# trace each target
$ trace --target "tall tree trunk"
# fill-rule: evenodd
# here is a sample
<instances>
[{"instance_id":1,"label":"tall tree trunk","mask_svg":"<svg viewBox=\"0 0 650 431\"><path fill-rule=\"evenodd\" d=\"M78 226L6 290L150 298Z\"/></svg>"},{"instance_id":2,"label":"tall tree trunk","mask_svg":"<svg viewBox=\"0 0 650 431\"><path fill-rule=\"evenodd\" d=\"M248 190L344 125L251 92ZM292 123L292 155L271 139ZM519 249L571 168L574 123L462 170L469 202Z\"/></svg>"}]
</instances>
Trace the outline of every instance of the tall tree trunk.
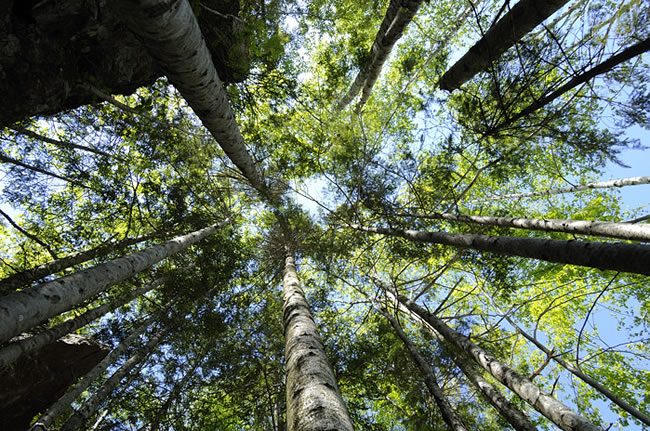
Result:
<instances>
[{"instance_id":1,"label":"tall tree trunk","mask_svg":"<svg viewBox=\"0 0 650 431\"><path fill-rule=\"evenodd\" d=\"M101 245L92 249L81 252L45 263L34 268L16 273L0 281L0 295L5 295L19 288L36 281L42 278L68 268L88 261L97 257L119 249L145 241L154 237L154 235L146 235L134 238L127 238L122 240Z\"/></svg>"},{"instance_id":2,"label":"tall tree trunk","mask_svg":"<svg viewBox=\"0 0 650 431\"><path fill-rule=\"evenodd\" d=\"M106 400L115 388L125 376L149 354L165 337L169 333L169 329L161 329L141 348L124 362L107 380L66 422L59 431L75 431L83 428L86 421L96 412L99 405Z\"/></svg>"},{"instance_id":3,"label":"tall tree trunk","mask_svg":"<svg viewBox=\"0 0 650 431\"><path fill-rule=\"evenodd\" d=\"M439 85L442 90L452 91L458 88L478 73L488 68L491 62L499 57L525 35L565 4L568 0L519 0L496 24L492 26L478 42L441 77Z\"/></svg>"},{"instance_id":4,"label":"tall tree trunk","mask_svg":"<svg viewBox=\"0 0 650 431\"><path fill-rule=\"evenodd\" d=\"M585 374L578 368L572 364L563 360L560 356L549 349L536 338L528 333L518 325L508 316L496 307L492 300L494 306L507 322L511 324L521 335L532 343L549 357L559 364L564 368L602 394L625 411L646 425L650 427L650 416L640 411L616 395L609 389L593 378Z\"/></svg>"},{"instance_id":5,"label":"tall tree trunk","mask_svg":"<svg viewBox=\"0 0 650 431\"><path fill-rule=\"evenodd\" d=\"M70 407L73 401L83 392L88 388L93 381L103 374L108 367L114 363L125 350L135 342L142 333L144 333L154 320L154 318L149 318L142 323L100 362L52 405L36 422L32 427L32 431L46 430L66 409Z\"/></svg>"},{"instance_id":6,"label":"tall tree trunk","mask_svg":"<svg viewBox=\"0 0 650 431\"><path fill-rule=\"evenodd\" d=\"M509 401L490 383L486 380L478 373L474 371L462 351L458 353L450 351L450 355L453 361L473 385L483 396L508 422L516 431L536 431L537 429L530 421L524 413ZM444 337L439 333L429 324L418 315L402 304L398 302L399 310L408 315L421 325L439 342L448 350ZM384 287L388 294L392 295L391 291Z\"/></svg>"},{"instance_id":7,"label":"tall tree trunk","mask_svg":"<svg viewBox=\"0 0 650 431\"><path fill-rule=\"evenodd\" d=\"M594 189L621 187L639 185L650 184L650 176L644 176L642 177L632 177L607 181L595 182L562 188L552 189L542 191L525 193L519 193L500 195L480 201L489 201L509 199L515 199L529 197L536 197L570 193Z\"/></svg>"},{"instance_id":8,"label":"tall tree trunk","mask_svg":"<svg viewBox=\"0 0 650 431\"><path fill-rule=\"evenodd\" d=\"M240 131L230 107L227 94L218 75L196 19L187 0L118 0L115 5L122 19L160 65L169 79L179 91L231 160L256 189L262 194L266 194L266 187L255 163L246 149Z\"/></svg>"},{"instance_id":9,"label":"tall tree trunk","mask_svg":"<svg viewBox=\"0 0 650 431\"><path fill-rule=\"evenodd\" d=\"M403 34L407 26L412 20L423 0L391 0L370 51L368 59L364 64L360 65L360 70L348 92L343 96L336 106L338 110L344 109L357 95L363 89L362 97L357 106L358 109L365 104L386 60L395 44Z\"/></svg>"},{"instance_id":10,"label":"tall tree trunk","mask_svg":"<svg viewBox=\"0 0 650 431\"><path fill-rule=\"evenodd\" d=\"M556 263L577 265L602 269L650 275L650 246L646 245L622 243L608 243L585 241L572 241L502 236L492 236L473 234L456 234L441 232L427 232L411 230L391 229L351 225L353 229L396 237L401 237L411 241L439 244L462 248L471 249L506 255L537 259Z\"/></svg>"},{"instance_id":11,"label":"tall tree trunk","mask_svg":"<svg viewBox=\"0 0 650 431\"><path fill-rule=\"evenodd\" d=\"M222 222L173 239L162 244L150 247L143 250L40 285L4 296L0 300L0 344L43 321L70 309L81 302L92 297L105 289L134 275L210 235L226 222Z\"/></svg>"},{"instance_id":12,"label":"tall tree trunk","mask_svg":"<svg viewBox=\"0 0 650 431\"><path fill-rule=\"evenodd\" d=\"M287 249L286 253L283 282L283 310L285 341L287 424L288 431L329 430L352 431L353 427L320 338L317 329L298 279L293 254Z\"/></svg>"},{"instance_id":13,"label":"tall tree trunk","mask_svg":"<svg viewBox=\"0 0 650 431\"><path fill-rule=\"evenodd\" d=\"M376 306L375 308L391 323L398 336L406 347L413 359L423 375L426 386L439 409L444 421L452 431L468 431L467 427L453 409L444 395L438 383L433 369L422 357L415 346L408 337L394 317L390 315L386 309Z\"/></svg>"},{"instance_id":14,"label":"tall tree trunk","mask_svg":"<svg viewBox=\"0 0 650 431\"><path fill-rule=\"evenodd\" d=\"M397 299L401 303L417 314L428 323L447 341L466 354L495 378L509 388L564 431L602 431L602 429L596 426L548 394L540 390L533 382L517 373L509 367L498 360L492 355L474 343L470 339L451 328L435 316L413 302L395 292L391 292Z\"/></svg>"},{"instance_id":15,"label":"tall tree trunk","mask_svg":"<svg viewBox=\"0 0 650 431\"><path fill-rule=\"evenodd\" d=\"M31 130L27 129L23 127L13 126L9 126L9 128L20 134L25 135L38 140L49 143L60 148L75 149L83 151L89 152L109 158L113 159L118 157L102 151L92 148L85 146L63 141L57 140L37 133Z\"/></svg>"},{"instance_id":16,"label":"tall tree trunk","mask_svg":"<svg viewBox=\"0 0 650 431\"><path fill-rule=\"evenodd\" d=\"M0 349L0 369L1 369L13 363L23 355L31 353L80 328L123 305L161 285L164 281L164 278L160 278L152 283L141 287L122 298L117 298L107 303L86 312L79 316L64 322L30 337L15 341Z\"/></svg>"},{"instance_id":17,"label":"tall tree trunk","mask_svg":"<svg viewBox=\"0 0 650 431\"><path fill-rule=\"evenodd\" d=\"M485 225L508 227L551 232L562 232L566 233L617 238L617 239L650 242L650 225L638 225L625 223L559 219L539 219L504 217L460 215L444 213L435 213L427 215L417 215L399 214L398 216L409 216L421 218L445 220Z\"/></svg>"},{"instance_id":18,"label":"tall tree trunk","mask_svg":"<svg viewBox=\"0 0 650 431\"><path fill-rule=\"evenodd\" d=\"M69 178L61 176L52 172L25 163L16 159L0 154L0 162L12 164L23 168L29 170L51 177L61 180L82 188L89 189L91 188L79 182Z\"/></svg>"},{"instance_id":19,"label":"tall tree trunk","mask_svg":"<svg viewBox=\"0 0 650 431\"><path fill-rule=\"evenodd\" d=\"M597 76L607 72L622 63L646 52L650 50L650 37L625 49L618 54L612 56L607 60L588 70L574 77L565 84L556 90L532 103L517 114L509 118L501 124L488 131L487 134L491 135L509 126L518 120L527 116L547 105L571 90Z\"/></svg>"}]
</instances>

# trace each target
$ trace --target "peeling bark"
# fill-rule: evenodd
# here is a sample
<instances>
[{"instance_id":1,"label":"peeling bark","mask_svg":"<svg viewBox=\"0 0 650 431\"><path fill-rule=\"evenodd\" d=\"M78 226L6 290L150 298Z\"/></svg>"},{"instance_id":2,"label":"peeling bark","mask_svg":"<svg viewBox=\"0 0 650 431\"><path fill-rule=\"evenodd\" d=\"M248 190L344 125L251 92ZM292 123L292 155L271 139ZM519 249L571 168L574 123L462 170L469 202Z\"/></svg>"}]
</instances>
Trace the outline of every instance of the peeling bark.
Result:
<instances>
[{"instance_id":1,"label":"peeling bark","mask_svg":"<svg viewBox=\"0 0 650 431\"><path fill-rule=\"evenodd\" d=\"M352 431L353 427L320 338L298 279L293 254L286 252L283 285L283 308L285 340L287 422L287 431L305 431L324 430Z\"/></svg>"}]
</instances>

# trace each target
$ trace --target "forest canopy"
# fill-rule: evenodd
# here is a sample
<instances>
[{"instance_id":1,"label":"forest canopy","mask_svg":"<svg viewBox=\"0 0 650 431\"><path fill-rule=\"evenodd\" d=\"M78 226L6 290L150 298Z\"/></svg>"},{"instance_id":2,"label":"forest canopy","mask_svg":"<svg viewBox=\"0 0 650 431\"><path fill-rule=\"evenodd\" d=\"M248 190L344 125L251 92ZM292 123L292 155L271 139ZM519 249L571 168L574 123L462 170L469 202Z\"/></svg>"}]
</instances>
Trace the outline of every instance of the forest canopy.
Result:
<instances>
[{"instance_id":1,"label":"forest canopy","mask_svg":"<svg viewBox=\"0 0 650 431\"><path fill-rule=\"evenodd\" d=\"M650 176L612 179L607 171L627 149L646 149L638 138L649 129L650 4L641 0L389 1L116 0L85 8L75 2L4 2L0 77L17 79L1 88L9 105L0 109L0 425L6 430L455 430L632 430L650 426L650 200L632 208L621 198L620 187L650 188ZM27 67L36 70L33 86L23 77ZM64 371L56 371L54 361L65 354Z\"/></svg>"}]
</instances>

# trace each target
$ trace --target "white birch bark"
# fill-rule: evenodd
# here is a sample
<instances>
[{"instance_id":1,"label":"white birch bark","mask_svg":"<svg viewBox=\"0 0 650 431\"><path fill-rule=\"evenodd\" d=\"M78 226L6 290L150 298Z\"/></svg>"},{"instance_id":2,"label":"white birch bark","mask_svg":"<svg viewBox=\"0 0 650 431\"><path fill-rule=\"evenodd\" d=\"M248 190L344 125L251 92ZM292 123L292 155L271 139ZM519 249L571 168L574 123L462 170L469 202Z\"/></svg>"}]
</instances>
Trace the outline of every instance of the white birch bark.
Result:
<instances>
[{"instance_id":1,"label":"white birch bark","mask_svg":"<svg viewBox=\"0 0 650 431\"><path fill-rule=\"evenodd\" d=\"M72 402L84 392L94 380L100 377L108 367L114 363L124 351L138 339L142 333L144 333L154 320L153 318L149 318L142 323L126 338L89 372L84 376L70 389L55 402L49 408L36 422L31 429L33 431L47 430L64 411L71 406Z\"/></svg>"},{"instance_id":2,"label":"white birch bark","mask_svg":"<svg viewBox=\"0 0 650 431\"><path fill-rule=\"evenodd\" d=\"M629 186L650 184L650 176L644 176L640 177L632 177L607 181L595 182L573 186L528 193L515 193L495 196L481 201L489 201L509 199L515 199L533 197L547 196L551 195L571 193L588 190Z\"/></svg>"},{"instance_id":3,"label":"white birch bark","mask_svg":"<svg viewBox=\"0 0 650 431\"><path fill-rule=\"evenodd\" d=\"M175 238L162 244L150 247L143 250L40 285L4 296L0 300L0 344L45 320L71 309L81 302L92 297L107 288L132 276L210 235L224 223L221 223Z\"/></svg>"},{"instance_id":4,"label":"white birch bark","mask_svg":"<svg viewBox=\"0 0 650 431\"><path fill-rule=\"evenodd\" d=\"M389 314L385 309L376 306L377 310L391 323L398 336L406 347L416 364L422 373L426 386L439 409L442 417L445 422L451 431L468 431L467 427L456 413L444 395L438 383L433 369L422 357L415 346L408 337L394 317Z\"/></svg>"},{"instance_id":5,"label":"white birch bark","mask_svg":"<svg viewBox=\"0 0 650 431\"><path fill-rule=\"evenodd\" d=\"M286 251L283 285L283 307L285 342L286 384L287 422L287 431L302 431L325 430L352 431L353 427L320 338L303 292L300 286L293 255Z\"/></svg>"},{"instance_id":6,"label":"white birch bark","mask_svg":"<svg viewBox=\"0 0 650 431\"><path fill-rule=\"evenodd\" d=\"M539 389L533 382L517 373L509 367L498 360L491 354L474 343L470 339L449 327L444 322L413 302L402 296L394 294L399 301L430 324L445 340L464 352L496 379L506 386L559 427L566 431L602 431L602 429L593 424L548 394Z\"/></svg>"},{"instance_id":7,"label":"white birch bark","mask_svg":"<svg viewBox=\"0 0 650 431\"><path fill-rule=\"evenodd\" d=\"M553 232L558 232L615 238L625 240L632 240L650 242L650 225L611 222L559 219L539 219L489 216L457 215L445 213L436 213L436 214L417 216L423 218L438 219L487 225Z\"/></svg>"},{"instance_id":8,"label":"white birch bark","mask_svg":"<svg viewBox=\"0 0 650 431\"><path fill-rule=\"evenodd\" d=\"M107 399L114 389L126 375L148 355L165 337L170 332L166 329L160 329L144 346L138 350L121 365L107 380L66 422L59 431L75 431L83 428L86 421L96 412L99 405Z\"/></svg>"},{"instance_id":9,"label":"white birch bark","mask_svg":"<svg viewBox=\"0 0 650 431\"><path fill-rule=\"evenodd\" d=\"M36 351L62 337L84 326L111 311L154 289L163 283L165 279L161 278L147 285L141 287L123 298L116 298L112 301L90 310L77 317L64 322L30 337L20 339L10 343L7 346L0 349L0 369L10 365L22 356Z\"/></svg>"},{"instance_id":10,"label":"white birch bark","mask_svg":"<svg viewBox=\"0 0 650 431\"><path fill-rule=\"evenodd\" d=\"M65 269L88 261L99 256L123 247L129 246L153 238L152 234L133 238L127 238L123 240L101 245L92 249L84 251L62 258L51 261L28 270L23 271L13 274L6 278L0 281L0 295L9 293L23 286Z\"/></svg>"},{"instance_id":11,"label":"white birch bark","mask_svg":"<svg viewBox=\"0 0 650 431\"><path fill-rule=\"evenodd\" d=\"M196 19L187 0L119 0L114 3L122 19L143 44L160 65L169 79L179 91L231 160L256 189L264 194L266 190L264 183L255 163L246 149L240 131L230 107L227 94L218 75Z\"/></svg>"},{"instance_id":12,"label":"white birch bark","mask_svg":"<svg viewBox=\"0 0 650 431\"><path fill-rule=\"evenodd\" d=\"M404 238L411 241L440 244L461 248L472 249L506 255L537 259L555 263L568 264L647 275L650 275L650 246L638 244L620 243L608 243L588 241L558 240L501 236L492 236L473 234L456 234L441 232L427 232L411 230L391 229L351 225L352 228L363 231Z\"/></svg>"}]
</instances>

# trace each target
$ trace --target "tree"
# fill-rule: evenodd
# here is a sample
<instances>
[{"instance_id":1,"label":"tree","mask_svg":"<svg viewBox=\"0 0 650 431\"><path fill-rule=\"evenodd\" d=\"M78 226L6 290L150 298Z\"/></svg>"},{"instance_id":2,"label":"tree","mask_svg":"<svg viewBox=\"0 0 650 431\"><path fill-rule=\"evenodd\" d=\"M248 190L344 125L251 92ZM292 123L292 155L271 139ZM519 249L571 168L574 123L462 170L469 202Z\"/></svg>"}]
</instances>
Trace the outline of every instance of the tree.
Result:
<instances>
[{"instance_id":1,"label":"tree","mask_svg":"<svg viewBox=\"0 0 650 431\"><path fill-rule=\"evenodd\" d=\"M45 426L72 427L95 421L94 428L255 429L522 429L623 429L644 423L649 390L647 250L643 210L625 211L615 189L593 186L620 148L632 142L622 133L629 124L648 125L642 109L648 101L646 54L639 54L600 73L587 74L648 37L647 6L636 0L615 4L599 0L568 5L537 31L517 17L518 36L490 57L491 67L449 96L438 89L451 51L489 25L487 37L527 6L487 1L459 8L456 2L242 1L238 9L215 8L211 2L121 0L104 8L125 36L114 40L152 59L166 77L131 94L89 74L75 86L74 99L36 109L31 97L5 111L11 127L3 131L3 200L15 203L0 225L0 269L5 277L42 268L42 285L16 288L0 299L3 372L11 374L17 361L65 332L76 331L115 347L129 337L133 323L151 319L151 326L168 328L162 348L125 347L109 368L116 374L91 381L86 389L96 393L67 426L64 415ZM333 110L358 68L362 110ZM513 123L507 121L579 77L579 85ZM63 24L30 3L22 7L10 10ZM143 248L131 254L112 245L144 237ZM623 242L574 240L573 234L607 234ZM232 83L227 70L249 73L241 83ZM599 118L611 114L621 121L611 130ZM178 232L193 232L156 246L157 237L173 237ZM87 100L92 94L94 105L56 112ZM71 394L65 406L84 406L84 401ZM204 23L221 22L225 36ZM583 185L556 193L563 182ZM538 8L548 16L559 3ZM389 319L372 311L380 303ZM302 205L309 197L319 212ZM26 118L46 111L54 116Z\"/></svg>"}]
</instances>

